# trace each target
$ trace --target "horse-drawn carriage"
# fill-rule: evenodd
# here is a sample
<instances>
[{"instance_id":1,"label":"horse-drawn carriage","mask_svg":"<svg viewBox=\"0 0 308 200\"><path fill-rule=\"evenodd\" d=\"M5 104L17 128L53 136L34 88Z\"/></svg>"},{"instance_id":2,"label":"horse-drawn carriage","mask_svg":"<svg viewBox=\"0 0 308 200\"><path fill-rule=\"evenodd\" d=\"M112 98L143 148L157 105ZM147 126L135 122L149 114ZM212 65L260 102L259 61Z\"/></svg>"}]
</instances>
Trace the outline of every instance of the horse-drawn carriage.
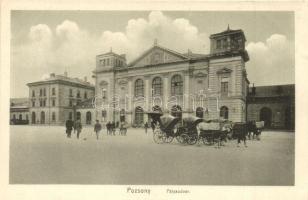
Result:
<instances>
[{"instance_id":1,"label":"horse-drawn carriage","mask_svg":"<svg viewBox=\"0 0 308 200\"><path fill-rule=\"evenodd\" d=\"M152 119L152 124L154 124L154 129L153 138L155 142L159 144L164 143L171 143L173 140L173 138L178 138L176 139L180 142L182 141L175 126L180 120L181 119L170 115L163 115L162 113L158 112L148 112L148 116Z\"/></svg>"},{"instance_id":2,"label":"horse-drawn carriage","mask_svg":"<svg viewBox=\"0 0 308 200\"><path fill-rule=\"evenodd\" d=\"M179 127L178 131L178 135L180 135L180 143L193 145L194 144L198 141L199 137L198 134L198 130L197 128L198 124L202 122L203 120L204 119L200 118L194 116L191 116L183 118L183 126Z\"/></svg>"},{"instance_id":3,"label":"horse-drawn carriage","mask_svg":"<svg viewBox=\"0 0 308 200\"><path fill-rule=\"evenodd\" d=\"M211 145L217 142L218 146L220 146L222 145L222 141L227 141L228 134L232 133L231 132L231 125L230 121L226 120L217 119L215 120L210 120L200 123L198 127L200 132L199 137L199 139L203 139L202 140L205 145Z\"/></svg>"}]
</instances>

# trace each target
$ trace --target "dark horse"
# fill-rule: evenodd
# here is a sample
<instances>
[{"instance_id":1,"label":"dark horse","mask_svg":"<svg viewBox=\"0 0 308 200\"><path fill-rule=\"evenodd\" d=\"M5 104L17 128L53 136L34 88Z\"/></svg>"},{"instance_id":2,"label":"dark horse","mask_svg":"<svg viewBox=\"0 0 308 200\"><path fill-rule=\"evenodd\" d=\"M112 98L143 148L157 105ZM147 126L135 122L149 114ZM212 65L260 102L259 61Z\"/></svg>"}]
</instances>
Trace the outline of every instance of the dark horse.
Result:
<instances>
[{"instance_id":1,"label":"dark horse","mask_svg":"<svg viewBox=\"0 0 308 200\"><path fill-rule=\"evenodd\" d=\"M243 141L246 148L247 146L246 141L246 137L248 134L248 124L246 123L235 123L233 126L233 136L235 139L236 137L238 142L237 146L239 147L240 142Z\"/></svg>"}]
</instances>

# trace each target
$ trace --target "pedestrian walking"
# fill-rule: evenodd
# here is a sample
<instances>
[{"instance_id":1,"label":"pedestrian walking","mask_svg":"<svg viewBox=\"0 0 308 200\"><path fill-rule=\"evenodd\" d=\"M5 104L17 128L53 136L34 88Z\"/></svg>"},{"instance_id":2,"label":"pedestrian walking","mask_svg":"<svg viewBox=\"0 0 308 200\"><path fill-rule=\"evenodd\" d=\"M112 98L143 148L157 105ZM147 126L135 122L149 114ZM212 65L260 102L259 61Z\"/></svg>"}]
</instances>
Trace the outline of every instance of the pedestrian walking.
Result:
<instances>
[{"instance_id":1,"label":"pedestrian walking","mask_svg":"<svg viewBox=\"0 0 308 200\"><path fill-rule=\"evenodd\" d=\"M96 124L94 126L94 132L96 133L97 141L99 138L99 134L102 128L101 123L100 125L99 120L96 120Z\"/></svg>"},{"instance_id":2,"label":"pedestrian walking","mask_svg":"<svg viewBox=\"0 0 308 200\"><path fill-rule=\"evenodd\" d=\"M110 121L106 124L107 134L108 135L110 135L110 125L111 125Z\"/></svg>"},{"instance_id":3,"label":"pedestrian walking","mask_svg":"<svg viewBox=\"0 0 308 200\"><path fill-rule=\"evenodd\" d=\"M111 131L114 136L115 136L115 124L114 120L111 124Z\"/></svg>"},{"instance_id":4,"label":"pedestrian walking","mask_svg":"<svg viewBox=\"0 0 308 200\"><path fill-rule=\"evenodd\" d=\"M77 120L75 123L75 129L77 133L77 138L78 140L82 129L82 125L80 121L81 120Z\"/></svg>"},{"instance_id":5,"label":"pedestrian walking","mask_svg":"<svg viewBox=\"0 0 308 200\"><path fill-rule=\"evenodd\" d=\"M71 138L71 134L74 124L72 120L68 119L66 122L66 133L68 138Z\"/></svg>"},{"instance_id":6,"label":"pedestrian walking","mask_svg":"<svg viewBox=\"0 0 308 200\"><path fill-rule=\"evenodd\" d=\"M147 134L147 130L149 127L149 125L147 121L144 125L145 131L146 135Z\"/></svg>"}]
</instances>

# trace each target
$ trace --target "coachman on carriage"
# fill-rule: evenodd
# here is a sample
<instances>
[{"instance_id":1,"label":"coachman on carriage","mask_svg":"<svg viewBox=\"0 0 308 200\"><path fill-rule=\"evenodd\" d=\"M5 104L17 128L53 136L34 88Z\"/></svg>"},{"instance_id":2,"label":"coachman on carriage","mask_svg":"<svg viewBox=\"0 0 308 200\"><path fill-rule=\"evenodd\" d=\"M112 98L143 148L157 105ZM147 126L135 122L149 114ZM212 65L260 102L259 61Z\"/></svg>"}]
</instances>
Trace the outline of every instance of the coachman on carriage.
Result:
<instances>
[{"instance_id":1,"label":"coachman on carriage","mask_svg":"<svg viewBox=\"0 0 308 200\"><path fill-rule=\"evenodd\" d=\"M193 116L191 116L183 118L183 126L178 129L178 135L180 135L180 143L193 145L194 144L198 141L198 133L197 126L200 122L204 121L202 120L204 119Z\"/></svg>"},{"instance_id":2,"label":"coachman on carriage","mask_svg":"<svg viewBox=\"0 0 308 200\"><path fill-rule=\"evenodd\" d=\"M177 118L167 114L168 115L164 115L160 112L154 112L148 112L148 116L152 119L152 123L150 124L154 124L155 127L154 128L153 138L155 142L159 144L162 143L168 143L172 142L174 137L175 137L179 140L177 133L178 133L175 129L176 124L180 121L180 118Z\"/></svg>"}]
</instances>

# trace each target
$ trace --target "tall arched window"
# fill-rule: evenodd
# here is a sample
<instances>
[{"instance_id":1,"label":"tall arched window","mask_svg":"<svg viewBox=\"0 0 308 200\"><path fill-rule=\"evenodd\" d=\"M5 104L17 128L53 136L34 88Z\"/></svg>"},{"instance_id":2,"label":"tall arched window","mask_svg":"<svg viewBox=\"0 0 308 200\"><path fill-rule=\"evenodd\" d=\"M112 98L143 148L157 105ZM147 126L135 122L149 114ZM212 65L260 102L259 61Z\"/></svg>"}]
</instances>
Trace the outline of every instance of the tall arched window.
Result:
<instances>
[{"instance_id":1,"label":"tall arched window","mask_svg":"<svg viewBox=\"0 0 308 200\"><path fill-rule=\"evenodd\" d=\"M135 82L135 88L134 92L136 93L134 93L136 97L140 96L144 96L144 84L142 79L137 79Z\"/></svg>"},{"instance_id":2,"label":"tall arched window","mask_svg":"<svg viewBox=\"0 0 308 200\"><path fill-rule=\"evenodd\" d=\"M32 117L32 124L35 124L36 122L36 116L35 112L32 112L31 119Z\"/></svg>"},{"instance_id":3,"label":"tall arched window","mask_svg":"<svg viewBox=\"0 0 308 200\"><path fill-rule=\"evenodd\" d=\"M181 76L179 75L174 75L171 80L171 94L172 96L179 95L183 95L183 81Z\"/></svg>"},{"instance_id":4,"label":"tall arched window","mask_svg":"<svg viewBox=\"0 0 308 200\"><path fill-rule=\"evenodd\" d=\"M41 118L40 121L41 119L41 124L45 124L45 112L43 110L41 113Z\"/></svg>"},{"instance_id":5,"label":"tall arched window","mask_svg":"<svg viewBox=\"0 0 308 200\"><path fill-rule=\"evenodd\" d=\"M143 125L143 113L144 115L143 109L139 106L135 108L135 124L138 125L138 126Z\"/></svg>"},{"instance_id":6,"label":"tall arched window","mask_svg":"<svg viewBox=\"0 0 308 200\"><path fill-rule=\"evenodd\" d=\"M224 119L228 119L228 108L226 106L222 106L220 109L220 117L222 117Z\"/></svg>"},{"instance_id":7,"label":"tall arched window","mask_svg":"<svg viewBox=\"0 0 308 200\"><path fill-rule=\"evenodd\" d=\"M153 90L152 95L155 96L161 96L162 94L163 87L162 83L162 79L159 77L157 77L153 79L152 84L152 90L153 88L152 92Z\"/></svg>"},{"instance_id":8,"label":"tall arched window","mask_svg":"<svg viewBox=\"0 0 308 200\"><path fill-rule=\"evenodd\" d=\"M91 113L89 110L86 114L86 124L91 124L92 118Z\"/></svg>"},{"instance_id":9,"label":"tall arched window","mask_svg":"<svg viewBox=\"0 0 308 200\"><path fill-rule=\"evenodd\" d=\"M56 119L56 113L54 112L52 112L52 121L55 121Z\"/></svg>"}]
</instances>

